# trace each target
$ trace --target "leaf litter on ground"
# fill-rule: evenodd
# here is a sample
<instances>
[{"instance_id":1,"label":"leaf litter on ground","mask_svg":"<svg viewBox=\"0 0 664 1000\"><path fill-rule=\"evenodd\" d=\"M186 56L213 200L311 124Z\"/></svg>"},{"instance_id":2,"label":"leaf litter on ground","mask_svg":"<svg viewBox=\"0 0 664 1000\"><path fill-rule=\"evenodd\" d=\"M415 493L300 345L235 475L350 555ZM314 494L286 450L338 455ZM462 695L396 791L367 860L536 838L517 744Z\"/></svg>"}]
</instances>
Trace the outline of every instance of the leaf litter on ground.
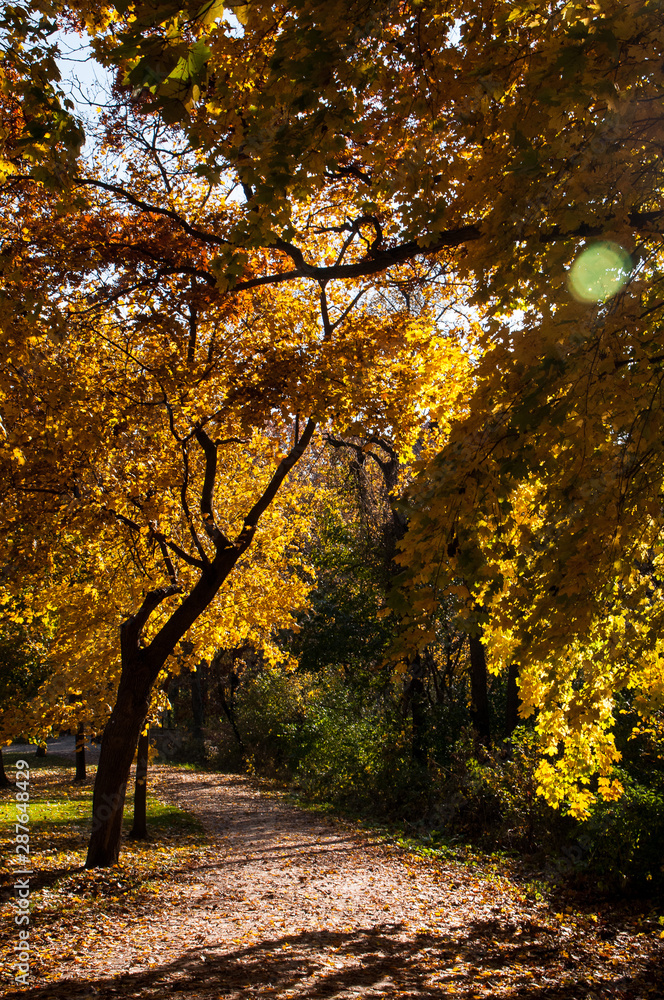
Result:
<instances>
[{"instance_id":1,"label":"leaf litter on ground","mask_svg":"<svg viewBox=\"0 0 664 1000\"><path fill-rule=\"evenodd\" d=\"M635 903L561 905L560 899L529 892L515 875L516 862L474 855L471 863L416 852L333 816L311 814L263 791L255 779L156 766L151 773L151 841L124 841L119 865L87 871L83 867L90 821L62 816L49 826L41 820L32 831L33 864L29 986L16 988L12 968L17 937L10 862L2 910L3 985L9 997L45 998L124 996L153 1000L179 995L196 1000L229 1000L262 995L287 998L441 997L591 1000L616 997L634 1000L664 996L664 942L657 917ZM71 786L61 770L45 770L34 776L33 803L86 803L92 787ZM4 846L11 855L11 830ZM11 788L2 798L11 803Z\"/></svg>"}]
</instances>

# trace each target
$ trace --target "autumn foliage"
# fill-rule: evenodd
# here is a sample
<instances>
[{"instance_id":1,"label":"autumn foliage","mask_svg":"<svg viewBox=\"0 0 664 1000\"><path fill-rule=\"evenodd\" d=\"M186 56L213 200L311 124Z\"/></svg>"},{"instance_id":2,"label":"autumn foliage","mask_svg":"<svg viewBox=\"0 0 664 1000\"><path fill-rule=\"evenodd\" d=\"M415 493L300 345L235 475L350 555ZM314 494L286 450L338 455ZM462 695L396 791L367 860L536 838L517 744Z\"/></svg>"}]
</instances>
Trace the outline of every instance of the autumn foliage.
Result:
<instances>
[{"instance_id":1,"label":"autumn foliage","mask_svg":"<svg viewBox=\"0 0 664 1000\"><path fill-rule=\"evenodd\" d=\"M519 712L536 725L541 753L533 781L548 803L584 818L595 802L621 796L616 721L624 706L637 733L657 719L664 693L662 633L661 181L662 15L657 3L328 3L105 3L47 1L9 6L0 19L1 376L0 427L3 609L12 629L46 622L48 671L32 699L1 710L2 738L80 723L104 733L88 865L117 861L126 784L139 733L165 706L170 679L244 645L260 650L267 666L294 670L308 643L295 640L320 592L321 568L313 563L322 522L340 495L330 476L330 447L356 457L360 512L367 521L367 463L380 496L373 591L376 641L371 659L413 725L409 753L427 767L426 704L439 679L468 677L471 724L489 753L491 675L509 689L508 737ZM83 124L58 69L56 30L83 37L109 78L104 108Z\"/></svg>"}]
</instances>

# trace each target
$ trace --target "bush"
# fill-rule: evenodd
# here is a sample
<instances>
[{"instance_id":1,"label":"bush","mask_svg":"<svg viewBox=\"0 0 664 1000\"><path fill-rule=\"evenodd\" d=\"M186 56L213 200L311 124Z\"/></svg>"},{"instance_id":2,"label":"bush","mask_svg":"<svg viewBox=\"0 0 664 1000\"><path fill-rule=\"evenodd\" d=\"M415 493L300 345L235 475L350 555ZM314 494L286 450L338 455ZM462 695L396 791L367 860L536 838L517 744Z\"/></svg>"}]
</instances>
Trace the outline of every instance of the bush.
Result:
<instances>
[{"instance_id":1,"label":"bush","mask_svg":"<svg viewBox=\"0 0 664 1000\"><path fill-rule=\"evenodd\" d=\"M649 894L664 891L664 782L660 779L649 786L640 783L626 771L620 770L616 775L625 787L625 793L620 799L610 802L599 801L593 809L591 817L580 826L585 850L582 867L599 877L600 888L615 890L620 889Z\"/></svg>"},{"instance_id":2,"label":"bush","mask_svg":"<svg viewBox=\"0 0 664 1000\"><path fill-rule=\"evenodd\" d=\"M398 716L364 704L350 692L337 685L330 685L312 699L309 721L313 740L297 771L296 781L301 794L314 801L327 801L351 810L370 811L373 815L405 817L425 807L426 774L413 762L410 750L411 736L409 723Z\"/></svg>"},{"instance_id":3,"label":"bush","mask_svg":"<svg viewBox=\"0 0 664 1000\"><path fill-rule=\"evenodd\" d=\"M519 727L508 741L498 746L487 748L478 743L471 729L465 729L456 743L448 766L437 769L432 792L434 813L440 818L443 833L449 837L466 839L483 845L530 852L543 847L551 840L551 833L556 825L557 815L535 792L536 783L534 775L540 758L539 742L535 732L525 727Z\"/></svg>"},{"instance_id":4,"label":"bush","mask_svg":"<svg viewBox=\"0 0 664 1000\"><path fill-rule=\"evenodd\" d=\"M243 758L245 768L259 774L293 781L300 794L312 802L329 803L355 810L369 810L376 815L411 815L414 810L426 808L425 793L427 775L411 761L411 727L379 691L367 684L355 685L349 683L342 670L330 669L317 675L305 673L285 673L277 669L266 669L245 680L237 693L237 723L243 742L242 755L227 722L222 718L218 727L206 730L208 763L221 769L237 769L239 756Z\"/></svg>"}]
</instances>

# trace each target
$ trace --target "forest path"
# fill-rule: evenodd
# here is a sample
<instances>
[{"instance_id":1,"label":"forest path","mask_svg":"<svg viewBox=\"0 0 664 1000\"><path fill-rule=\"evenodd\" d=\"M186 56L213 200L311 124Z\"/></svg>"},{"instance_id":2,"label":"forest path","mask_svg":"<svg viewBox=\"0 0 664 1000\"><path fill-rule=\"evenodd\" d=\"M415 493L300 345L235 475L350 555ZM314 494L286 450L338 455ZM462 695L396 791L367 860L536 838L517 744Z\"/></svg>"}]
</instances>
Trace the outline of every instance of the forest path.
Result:
<instances>
[{"instance_id":1,"label":"forest path","mask_svg":"<svg viewBox=\"0 0 664 1000\"><path fill-rule=\"evenodd\" d=\"M303 811L276 797L263 794L250 778L156 767L149 780L159 797L197 815L207 829L208 841L192 863L154 887L154 905L149 914L108 916L93 950L59 966L58 983L20 994L25 997L72 997L126 997L156 1000L175 995L194 1000L238 1000L249 997L298 998L309 1000L382 997L440 998L452 995L465 998L506 997L522 1000L601 1000L618 997L634 1000L664 996L660 940L640 933L634 923L617 924L608 913L554 913L545 902L528 900L518 885L499 874L454 862L431 862L370 837L349 824Z\"/></svg>"}]
</instances>

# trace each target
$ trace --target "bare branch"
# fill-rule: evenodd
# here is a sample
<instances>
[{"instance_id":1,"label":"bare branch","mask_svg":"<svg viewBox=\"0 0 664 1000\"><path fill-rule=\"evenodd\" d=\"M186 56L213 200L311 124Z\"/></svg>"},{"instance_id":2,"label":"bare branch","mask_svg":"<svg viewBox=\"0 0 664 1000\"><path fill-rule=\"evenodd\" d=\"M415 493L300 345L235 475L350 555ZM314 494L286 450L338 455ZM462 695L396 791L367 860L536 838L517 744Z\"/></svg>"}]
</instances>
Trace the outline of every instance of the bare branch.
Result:
<instances>
[{"instance_id":1,"label":"bare branch","mask_svg":"<svg viewBox=\"0 0 664 1000\"><path fill-rule=\"evenodd\" d=\"M178 585L177 577L174 566L169 554L165 539L157 533L154 533L162 555L168 576L174 586Z\"/></svg>"}]
</instances>

